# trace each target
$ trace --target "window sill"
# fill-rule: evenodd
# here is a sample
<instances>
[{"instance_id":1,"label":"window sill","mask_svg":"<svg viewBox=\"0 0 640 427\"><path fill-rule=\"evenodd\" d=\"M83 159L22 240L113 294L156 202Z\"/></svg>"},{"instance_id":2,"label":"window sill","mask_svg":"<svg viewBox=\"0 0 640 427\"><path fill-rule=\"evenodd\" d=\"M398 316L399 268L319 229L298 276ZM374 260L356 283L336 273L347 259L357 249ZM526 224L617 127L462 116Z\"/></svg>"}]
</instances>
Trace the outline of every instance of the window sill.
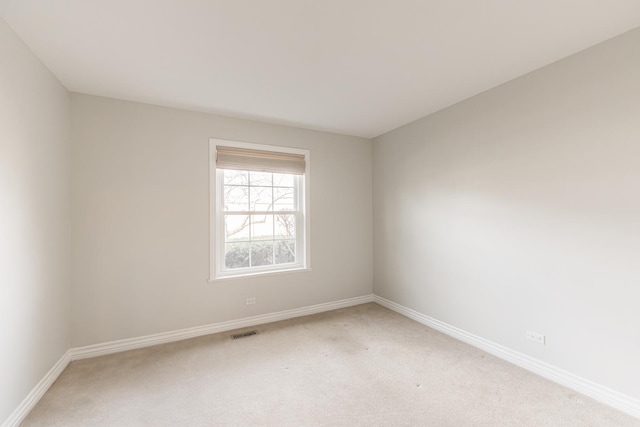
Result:
<instances>
[{"instance_id":1,"label":"window sill","mask_svg":"<svg viewBox=\"0 0 640 427\"><path fill-rule=\"evenodd\" d=\"M290 274L294 273L307 272L313 270L309 267L307 268L303 267L299 268L285 270L260 272L242 274L210 278L207 283L215 283L224 281L228 281L237 279L241 279L271 276Z\"/></svg>"}]
</instances>

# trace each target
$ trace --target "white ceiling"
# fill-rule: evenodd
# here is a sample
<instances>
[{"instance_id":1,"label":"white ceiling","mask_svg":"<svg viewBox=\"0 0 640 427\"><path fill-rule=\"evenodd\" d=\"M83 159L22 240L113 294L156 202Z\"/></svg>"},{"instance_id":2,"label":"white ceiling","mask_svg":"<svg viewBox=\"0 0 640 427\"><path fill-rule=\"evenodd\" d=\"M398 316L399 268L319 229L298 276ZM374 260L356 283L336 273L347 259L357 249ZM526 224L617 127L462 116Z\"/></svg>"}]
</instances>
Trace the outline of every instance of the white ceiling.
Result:
<instances>
[{"instance_id":1,"label":"white ceiling","mask_svg":"<svg viewBox=\"0 0 640 427\"><path fill-rule=\"evenodd\" d=\"M298 126L372 138L409 122L640 25L640 0L207 0L0 0L0 14L69 90L84 93Z\"/></svg>"}]
</instances>

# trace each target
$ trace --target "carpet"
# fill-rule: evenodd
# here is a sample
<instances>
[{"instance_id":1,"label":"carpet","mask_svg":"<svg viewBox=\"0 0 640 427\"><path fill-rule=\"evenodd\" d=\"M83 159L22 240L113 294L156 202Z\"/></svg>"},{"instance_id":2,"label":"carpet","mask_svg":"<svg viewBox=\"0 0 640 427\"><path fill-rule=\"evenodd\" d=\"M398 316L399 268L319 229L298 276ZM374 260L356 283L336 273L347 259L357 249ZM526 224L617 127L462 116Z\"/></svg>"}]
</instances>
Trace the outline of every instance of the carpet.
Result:
<instances>
[{"instance_id":1,"label":"carpet","mask_svg":"<svg viewBox=\"0 0 640 427\"><path fill-rule=\"evenodd\" d=\"M21 425L23 426L404 426L640 426L639 420L488 354L375 304L371 303L334 311L110 355L71 362ZM257 329L258 335L232 340L231 334Z\"/></svg>"}]
</instances>

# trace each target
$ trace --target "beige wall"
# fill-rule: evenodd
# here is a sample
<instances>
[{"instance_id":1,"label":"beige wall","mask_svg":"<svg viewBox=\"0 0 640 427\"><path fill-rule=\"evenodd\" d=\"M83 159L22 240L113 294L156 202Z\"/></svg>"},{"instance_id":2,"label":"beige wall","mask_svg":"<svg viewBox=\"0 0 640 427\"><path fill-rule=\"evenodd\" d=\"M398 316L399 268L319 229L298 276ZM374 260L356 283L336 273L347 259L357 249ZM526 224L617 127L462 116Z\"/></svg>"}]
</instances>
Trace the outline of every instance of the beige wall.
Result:
<instances>
[{"instance_id":1,"label":"beige wall","mask_svg":"<svg viewBox=\"0 0 640 427\"><path fill-rule=\"evenodd\" d=\"M69 95L65 89L28 49L4 21L0 18L0 423L9 416L30 391L69 348L70 274L70 222Z\"/></svg>"},{"instance_id":2,"label":"beige wall","mask_svg":"<svg viewBox=\"0 0 640 427\"><path fill-rule=\"evenodd\" d=\"M370 294L372 290L371 142L366 139L344 136L77 94L72 94L73 274L73 347L208 324ZM311 149L311 271L259 278L248 278L208 283L209 269L209 141L211 137ZM246 297L257 297L257 304L246 306Z\"/></svg>"},{"instance_id":3,"label":"beige wall","mask_svg":"<svg viewBox=\"0 0 640 427\"><path fill-rule=\"evenodd\" d=\"M640 29L621 36L374 139L374 290L377 294L445 322L627 394L640 398L640 206ZM549 343L545 347L524 339L527 329L546 334Z\"/></svg>"}]
</instances>

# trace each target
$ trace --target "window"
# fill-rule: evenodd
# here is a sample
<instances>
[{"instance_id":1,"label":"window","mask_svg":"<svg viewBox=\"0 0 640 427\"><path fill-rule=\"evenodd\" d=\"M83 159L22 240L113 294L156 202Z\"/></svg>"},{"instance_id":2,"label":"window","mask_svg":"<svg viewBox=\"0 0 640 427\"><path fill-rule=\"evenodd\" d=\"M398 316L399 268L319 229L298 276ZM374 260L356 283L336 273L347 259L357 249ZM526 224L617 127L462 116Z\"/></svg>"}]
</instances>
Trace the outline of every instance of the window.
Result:
<instances>
[{"instance_id":1,"label":"window","mask_svg":"<svg viewBox=\"0 0 640 427\"><path fill-rule=\"evenodd\" d=\"M211 229L211 279L215 279L304 269L309 268L308 255L308 214L309 152L305 150L213 139L210 141L211 161Z\"/></svg>"}]
</instances>

